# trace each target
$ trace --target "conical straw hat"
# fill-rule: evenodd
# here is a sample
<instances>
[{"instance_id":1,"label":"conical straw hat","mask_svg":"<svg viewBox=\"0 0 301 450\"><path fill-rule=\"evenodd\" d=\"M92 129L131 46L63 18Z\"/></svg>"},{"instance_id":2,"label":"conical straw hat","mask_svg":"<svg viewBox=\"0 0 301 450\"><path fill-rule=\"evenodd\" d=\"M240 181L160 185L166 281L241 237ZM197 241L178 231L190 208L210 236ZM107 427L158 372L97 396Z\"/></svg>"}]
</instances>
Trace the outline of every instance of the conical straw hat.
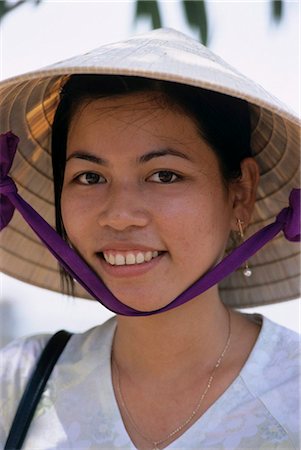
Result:
<instances>
[{"instance_id":1,"label":"conical straw hat","mask_svg":"<svg viewBox=\"0 0 301 450\"><path fill-rule=\"evenodd\" d=\"M169 29L159 29L121 42L105 45L93 51L58 63L51 66L3 81L0 85L0 107L1 133L10 130L21 139L11 174L18 187L20 195L34 207L50 224L54 225L53 187L50 149L52 120L58 101L60 88L69 74L113 74L132 75L177 82L199 87L247 100L250 104L252 127L252 148L261 172L261 176L254 213L248 231L249 235L271 222L282 208L286 206L291 189L299 185L300 122L291 110L257 84L242 75L198 42L176 31ZM299 297L299 246L286 240L281 233L256 254L250 261L253 273L251 278L244 277L240 271L234 273L220 284L221 295L224 302L230 306L241 307L269 304ZM16 211L10 224L1 234L2 255L0 268L4 273L31 284L55 291L62 291L57 263ZM90 298L78 285L75 292L77 296Z\"/></svg>"}]
</instances>

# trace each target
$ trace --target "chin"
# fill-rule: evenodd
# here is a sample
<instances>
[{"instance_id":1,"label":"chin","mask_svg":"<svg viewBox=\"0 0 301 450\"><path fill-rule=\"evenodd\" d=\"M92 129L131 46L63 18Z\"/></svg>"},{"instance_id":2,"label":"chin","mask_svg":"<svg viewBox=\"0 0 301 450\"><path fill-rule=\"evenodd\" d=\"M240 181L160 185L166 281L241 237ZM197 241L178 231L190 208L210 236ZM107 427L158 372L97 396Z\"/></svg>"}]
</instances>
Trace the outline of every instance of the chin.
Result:
<instances>
[{"instance_id":1,"label":"chin","mask_svg":"<svg viewBox=\"0 0 301 450\"><path fill-rule=\"evenodd\" d=\"M126 292L126 288L121 291L109 288L112 293L124 304L139 311L144 312L150 312L164 307L170 303L174 297L172 298L168 297L158 296L158 293L152 294L145 288L141 291L136 288L134 293ZM148 292L148 295L145 295L145 292Z\"/></svg>"}]
</instances>

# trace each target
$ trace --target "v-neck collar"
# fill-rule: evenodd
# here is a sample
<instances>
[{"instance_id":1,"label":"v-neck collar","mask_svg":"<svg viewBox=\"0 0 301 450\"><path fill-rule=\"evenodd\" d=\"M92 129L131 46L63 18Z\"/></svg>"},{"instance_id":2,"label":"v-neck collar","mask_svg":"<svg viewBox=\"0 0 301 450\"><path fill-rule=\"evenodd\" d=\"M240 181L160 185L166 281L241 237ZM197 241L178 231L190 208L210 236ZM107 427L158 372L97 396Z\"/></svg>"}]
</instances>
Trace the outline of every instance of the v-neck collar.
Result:
<instances>
[{"instance_id":1,"label":"v-neck collar","mask_svg":"<svg viewBox=\"0 0 301 450\"><path fill-rule=\"evenodd\" d=\"M250 364L254 359L257 352L262 346L267 329L271 326L271 322L267 319L258 314L245 315L257 323L262 323L262 326L254 346L240 372L237 376L224 392L204 413L199 419L180 436L164 448L167 449L183 449L191 446L195 429L207 431L210 430L211 426L218 418L234 408L241 400L241 377L248 377L248 369ZM106 345L102 345L102 353L101 358L104 363L102 366L101 381L102 388L107 394L107 402L111 405L110 412L112 420L115 424L115 431L119 433L119 438L118 440L123 448L136 449L124 425L116 398L112 382L111 359L111 354L113 339L116 327L116 321L114 318L110 320L111 326L107 328L106 339L105 337ZM203 439L198 431L198 443Z\"/></svg>"}]
</instances>

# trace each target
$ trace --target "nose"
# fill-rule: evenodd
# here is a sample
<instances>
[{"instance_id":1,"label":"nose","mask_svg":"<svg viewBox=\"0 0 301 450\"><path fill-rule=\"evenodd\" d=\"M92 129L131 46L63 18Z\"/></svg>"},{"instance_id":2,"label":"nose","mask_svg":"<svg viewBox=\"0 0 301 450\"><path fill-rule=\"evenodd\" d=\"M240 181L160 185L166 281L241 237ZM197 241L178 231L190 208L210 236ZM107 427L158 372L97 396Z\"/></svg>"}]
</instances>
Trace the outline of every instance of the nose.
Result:
<instances>
[{"instance_id":1,"label":"nose","mask_svg":"<svg viewBox=\"0 0 301 450\"><path fill-rule=\"evenodd\" d=\"M127 184L122 184L122 185L111 187L106 200L102 207L98 217L98 224L103 227L109 227L116 230L121 231L131 227L145 227L150 221L151 214L147 209L147 204L139 187L134 187Z\"/></svg>"}]
</instances>

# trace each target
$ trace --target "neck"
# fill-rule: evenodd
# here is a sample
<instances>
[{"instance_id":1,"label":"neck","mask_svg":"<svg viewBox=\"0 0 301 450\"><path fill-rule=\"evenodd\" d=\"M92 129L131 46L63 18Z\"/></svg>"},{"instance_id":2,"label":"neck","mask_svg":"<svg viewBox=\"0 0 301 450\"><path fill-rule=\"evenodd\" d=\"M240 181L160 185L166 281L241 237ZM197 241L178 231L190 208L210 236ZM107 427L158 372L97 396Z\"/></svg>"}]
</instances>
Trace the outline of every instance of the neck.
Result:
<instances>
[{"instance_id":1,"label":"neck","mask_svg":"<svg viewBox=\"0 0 301 450\"><path fill-rule=\"evenodd\" d=\"M180 375L201 365L204 371L210 371L217 358L225 346L228 337L229 327L229 315L225 307L219 299L217 289L214 288L182 306L161 314L144 317L133 317L117 316L117 328L113 346L114 357L122 371L140 377L147 378L160 377L164 378L169 374Z\"/></svg>"}]
</instances>

